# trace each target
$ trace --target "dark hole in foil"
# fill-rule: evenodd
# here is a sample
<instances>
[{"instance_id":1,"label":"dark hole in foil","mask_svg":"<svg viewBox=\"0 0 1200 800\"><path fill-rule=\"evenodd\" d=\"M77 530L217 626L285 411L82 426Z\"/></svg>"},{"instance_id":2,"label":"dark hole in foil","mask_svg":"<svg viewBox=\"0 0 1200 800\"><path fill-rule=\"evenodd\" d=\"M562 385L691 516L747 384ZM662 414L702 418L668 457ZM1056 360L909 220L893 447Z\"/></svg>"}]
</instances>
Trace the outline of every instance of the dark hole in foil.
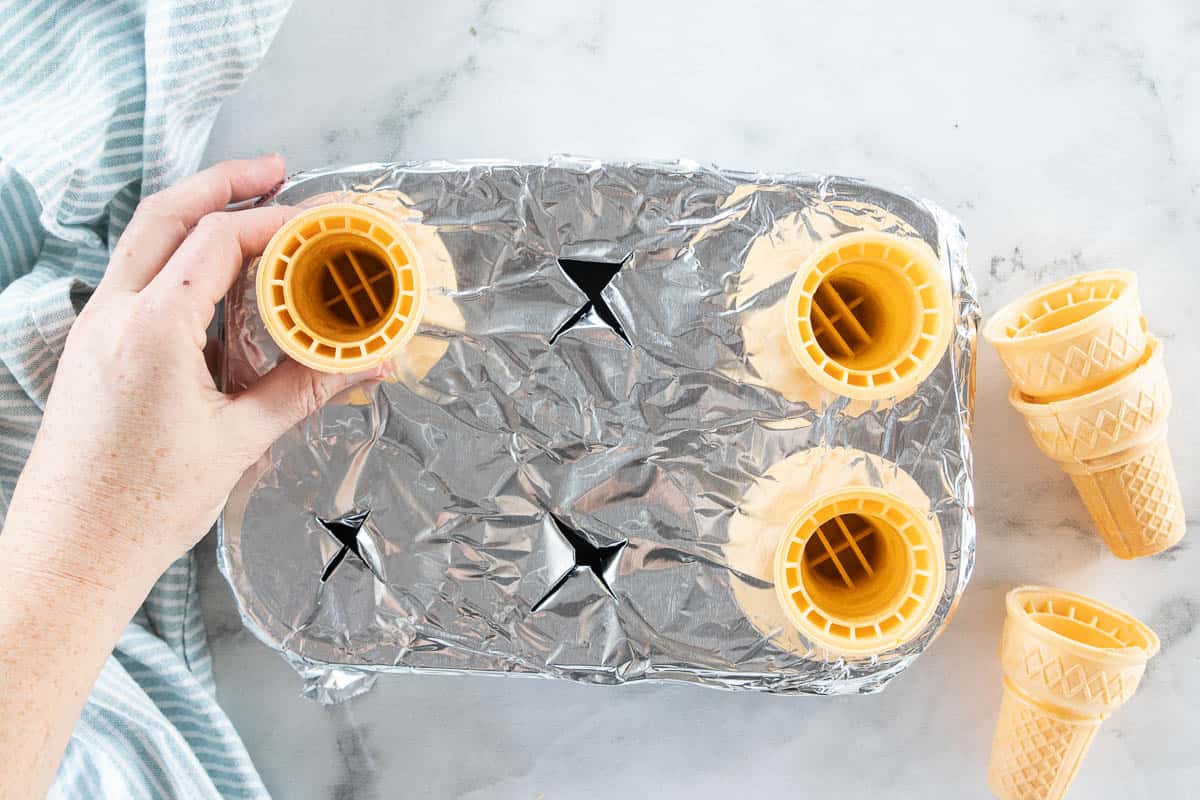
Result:
<instances>
[{"instance_id":1,"label":"dark hole in foil","mask_svg":"<svg viewBox=\"0 0 1200 800\"><path fill-rule=\"evenodd\" d=\"M631 348L632 344L624 329L602 294L605 289L628 260L628 256L619 261L597 261L578 259L559 258L558 263L563 272L585 295L588 299L584 305L555 331L549 341L553 345L561 335L571 329L593 309L603 322Z\"/></svg>"},{"instance_id":2,"label":"dark hole in foil","mask_svg":"<svg viewBox=\"0 0 1200 800\"><path fill-rule=\"evenodd\" d=\"M610 544L595 544L575 527L552 512L550 517L558 531L573 552L573 566L564 572L536 604L532 608L530 613L536 613L549 603L572 576L583 571L590 571L604 592L614 599L617 599L609 583L609 575L615 575L618 562L628 542L623 539Z\"/></svg>"},{"instance_id":3,"label":"dark hole in foil","mask_svg":"<svg viewBox=\"0 0 1200 800\"><path fill-rule=\"evenodd\" d=\"M321 583L326 582L343 561L348 553L352 553L366 564L359 546L358 534L371 512L369 510L352 512L333 519L323 519L318 516L317 521L341 546L337 552L324 567L321 577Z\"/></svg>"}]
</instances>

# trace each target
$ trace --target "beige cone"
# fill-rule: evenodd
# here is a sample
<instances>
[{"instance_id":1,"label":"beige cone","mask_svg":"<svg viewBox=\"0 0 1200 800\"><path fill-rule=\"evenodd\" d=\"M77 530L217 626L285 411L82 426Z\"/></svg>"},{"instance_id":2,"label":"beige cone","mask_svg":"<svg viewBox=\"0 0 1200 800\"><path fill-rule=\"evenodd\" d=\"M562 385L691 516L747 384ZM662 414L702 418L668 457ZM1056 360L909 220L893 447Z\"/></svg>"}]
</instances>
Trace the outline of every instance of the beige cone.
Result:
<instances>
[{"instance_id":1,"label":"beige cone","mask_svg":"<svg viewBox=\"0 0 1200 800\"><path fill-rule=\"evenodd\" d=\"M1049 402L1032 402L1014 387L1009 400L1023 415L1037 445L1071 477L1101 535L1114 554L1126 560L1156 554L1179 542L1186 530L1184 509L1166 437L1171 394L1160 342L1151 335L1143 362L1124 377L1083 395Z\"/></svg>"},{"instance_id":2,"label":"beige cone","mask_svg":"<svg viewBox=\"0 0 1200 800\"><path fill-rule=\"evenodd\" d=\"M748 491L729 520L724 555L732 574L730 589L749 622L779 647L814 658L873 657L925 632L944 591L946 569L941 530L926 494L908 473L878 456L851 448L815 448L803 450L776 462ZM834 517L853 523L841 529ZM867 527L874 529L869 539L860 538ZM805 547L814 539L824 547Z\"/></svg>"},{"instance_id":3,"label":"beige cone","mask_svg":"<svg viewBox=\"0 0 1200 800\"><path fill-rule=\"evenodd\" d=\"M1006 619L1002 636L1001 663L1004 674L1004 693L995 731L988 771L988 788L1002 800L1059 800L1064 797L1102 721L1134 695L1148 661L1159 649L1158 637L1148 627L1128 614L1085 596L1045 587L1028 586L1011 590L1006 597Z\"/></svg>"},{"instance_id":4,"label":"beige cone","mask_svg":"<svg viewBox=\"0 0 1200 800\"><path fill-rule=\"evenodd\" d=\"M1138 297L1136 274L1126 270L1106 270L1078 275L1037 289L1002 308L984 325L983 336L995 346L1014 384L1023 395L1042 401L1084 394L1107 384L1133 369L1146 352L1147 335Z\"/></svg>"}]
</instances>

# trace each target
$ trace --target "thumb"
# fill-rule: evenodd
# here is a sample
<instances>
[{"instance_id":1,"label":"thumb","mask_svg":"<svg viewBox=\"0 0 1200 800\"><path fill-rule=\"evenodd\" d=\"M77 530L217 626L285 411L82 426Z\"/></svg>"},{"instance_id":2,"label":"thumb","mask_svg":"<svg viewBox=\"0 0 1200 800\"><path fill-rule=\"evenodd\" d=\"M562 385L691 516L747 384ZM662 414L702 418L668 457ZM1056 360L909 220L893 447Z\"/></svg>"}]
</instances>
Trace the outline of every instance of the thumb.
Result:
<instances>
[{"instance_id":1,"label":"thumb","mask_svg":"<svg viewBox=\"0 0 1200 800\"><path fill-rule=\"evenodd\" d=\"M382 366L367 372L347 374L317 372L288 359L276 366L251 387L234 398L228 409L239 440L253 446L255 458L291 428L318 410L341 391L365 381L382 379L384 370Z\"/></svg>"}]
</instances>

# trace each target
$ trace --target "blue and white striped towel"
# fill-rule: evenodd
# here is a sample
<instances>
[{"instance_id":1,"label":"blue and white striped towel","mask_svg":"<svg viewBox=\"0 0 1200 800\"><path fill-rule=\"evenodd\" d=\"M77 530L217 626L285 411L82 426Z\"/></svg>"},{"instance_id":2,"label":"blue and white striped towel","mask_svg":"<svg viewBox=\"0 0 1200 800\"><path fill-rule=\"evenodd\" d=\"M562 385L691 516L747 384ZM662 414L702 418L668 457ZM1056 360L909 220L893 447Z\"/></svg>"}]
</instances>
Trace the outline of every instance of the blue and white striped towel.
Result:
<instances>
[{"instance_id":1,"label":"blue and white striped towel","mask_svg":"<svg viewBox=\"0 0 1200 800\"><path fill-rule=\"evenodd\" d=\"M29 452L68 328L105 268L109 254L140 198L195 172L220 103L262 59L292 0L210 0L198 2L0 0L0 512L7 509L17 477ZM50 796L145 798L263 797L267 793L235 730L215 702L211 663L199 608L194 562L190 555L170 567L124 634L97 682L69 744Z\"/></svg>"}]
</instances>

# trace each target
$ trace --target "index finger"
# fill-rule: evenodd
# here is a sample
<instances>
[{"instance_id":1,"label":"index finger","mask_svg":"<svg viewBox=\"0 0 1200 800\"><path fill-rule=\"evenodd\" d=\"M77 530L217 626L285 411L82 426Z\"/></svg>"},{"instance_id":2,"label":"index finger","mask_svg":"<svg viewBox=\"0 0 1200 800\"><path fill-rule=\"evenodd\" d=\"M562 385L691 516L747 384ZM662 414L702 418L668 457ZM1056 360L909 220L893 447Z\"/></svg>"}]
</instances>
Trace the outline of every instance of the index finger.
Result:
<instances>
[{"instance_id":1,"label":"index finger","mask_svg":"<svg viewBox=\"0 0 1200 800\"><path fill-rule=\"evenodd\" d=\"M150 282L185 239L193 227L208 214L224 210L228 204L262 195L274 188L285 176L284 162L280 156L267 156L263 158L220 162L146 198L139 204L113 252L102 284L131 291L139 291Z\"/></svg>"}]
</instances>

